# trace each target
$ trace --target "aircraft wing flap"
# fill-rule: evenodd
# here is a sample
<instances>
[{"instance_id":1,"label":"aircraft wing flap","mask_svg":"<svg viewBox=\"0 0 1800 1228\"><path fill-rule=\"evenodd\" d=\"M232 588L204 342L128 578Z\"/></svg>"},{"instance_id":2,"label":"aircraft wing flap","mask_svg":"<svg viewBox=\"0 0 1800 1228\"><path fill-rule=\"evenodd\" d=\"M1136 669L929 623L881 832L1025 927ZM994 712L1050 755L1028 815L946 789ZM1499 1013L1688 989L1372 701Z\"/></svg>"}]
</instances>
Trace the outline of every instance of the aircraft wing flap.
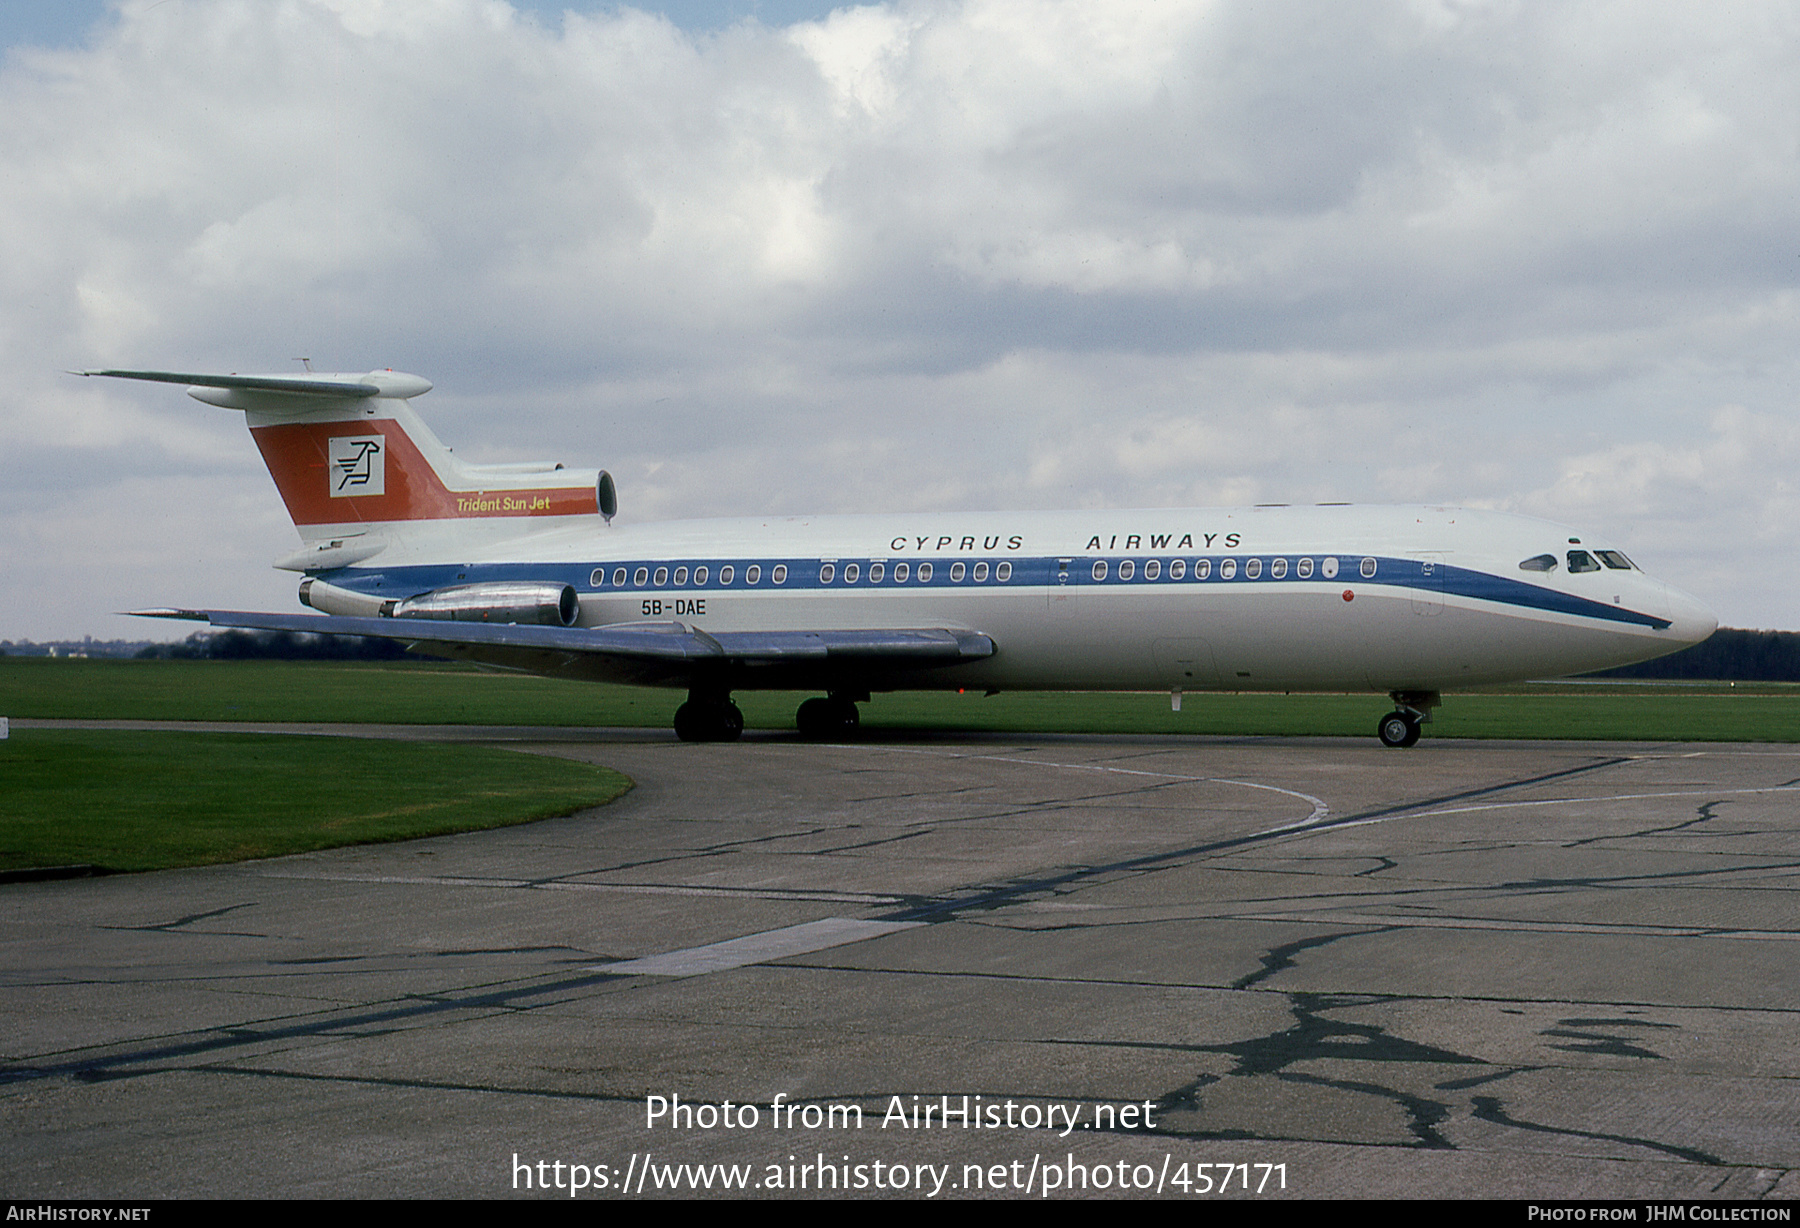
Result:
<instances>
[{"instance_id":1,"label":"aircraft wing flap","mask_svg":"<svg viewBox=\"0 0 1800 1228\"><path fill-rule=\"evenodd\" d=\"M983 659L996 651L991 638L974 632L934 629L721 632L712 634L679 622L617 624L598 627L558 627L429 619L302 615L233 611L156 609L136 612L147 616L190 619L220 627L383 638L417 643L539 650L670 663L736 662L780 664L841 658L924 665Z\"/></svg>"}]
</instances>

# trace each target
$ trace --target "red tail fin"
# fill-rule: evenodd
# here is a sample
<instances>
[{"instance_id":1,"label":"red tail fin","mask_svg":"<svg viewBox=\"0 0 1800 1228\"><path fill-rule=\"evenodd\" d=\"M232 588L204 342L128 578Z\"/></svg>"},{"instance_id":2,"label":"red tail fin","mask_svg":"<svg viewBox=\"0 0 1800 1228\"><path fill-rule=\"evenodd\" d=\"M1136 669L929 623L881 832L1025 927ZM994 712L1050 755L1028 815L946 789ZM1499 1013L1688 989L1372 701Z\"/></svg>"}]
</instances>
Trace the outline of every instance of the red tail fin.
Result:
<instances>
[{"instance_id":1,"label":"red tail fin","mask_svg":"<svg viewBox=\"0 0 1800 1228\"><path fill-rule=\"evenodd\" d=\"M95 370L78 373L184 384L195 399L245 412L247 424L295 524L308 542L382 525L397 526L413 522L478 521L612 514L611 478L596 470L568 470L559 465L466 466L437 439L407 402L432 388L424 378L387 370L359 374L251 375L201 375L175 372Z\"/></svg>"}]
</instances>

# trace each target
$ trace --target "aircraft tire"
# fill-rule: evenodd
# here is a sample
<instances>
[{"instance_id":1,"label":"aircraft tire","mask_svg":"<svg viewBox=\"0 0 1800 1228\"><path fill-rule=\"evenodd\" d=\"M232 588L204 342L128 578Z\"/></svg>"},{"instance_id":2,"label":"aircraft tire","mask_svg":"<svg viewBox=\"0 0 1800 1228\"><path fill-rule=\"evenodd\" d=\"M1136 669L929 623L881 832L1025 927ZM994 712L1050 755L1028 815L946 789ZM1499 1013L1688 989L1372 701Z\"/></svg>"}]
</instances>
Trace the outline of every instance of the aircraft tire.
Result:
<instances>
[{"instance_id":1,"label":"aircraft tire","mask_svg":"<svg viewBox=\"0 0 1800 1228\"><path fill-rule=\"evenodd\" d=\"M1408 713L1397 710L1382 718L1378 726L1378 736L1383 745L1394 748L1404 748L1416 745L1421 735L1421 729L1418 721Z\"/></svg>"},{"instance_id":2,"label":"aircraft tire","mask_svg":"<svg viewBox=\"0 0 1800 1228\"><path fill-rule=\"evenodd\" d=\"M815 697L804 701L799 707L796 714L796 727L801 737L808 740L823 740L830 737L830 700Z\"/></svg>"},{"instance_id":3,"label":"aircraft tire","mask_svg":"<svg viewBox=\"0 0 1800 1228\"><path fill-rule=\"evenodd\" d=\"M673 723L675 732L680 740L687 742L700 742L708 740L706 736L706 723L702 705L690 701L682 704L676 711Z\"/></svg>"},{"instance_id":4,"label":"aircraft tire","mask_svg":"<svg viewBox=\"0 0 1800 1228\"><path fill-rule=\"evenodd\" d=\"M839 699L815 697L802 703L796 713L796 727L803 738L816 741L835 740L846 740L855 736L860 724L859 712L854 702Z\"/></svg>"},{"instance_id":5,"label":"aircraft tire","mask_svg":"<svg viewBox=\"0 0 1800 1228\"><path fill-rule=\"evenodd\" d=\"M727 700L718 705L716 733L715 740L724 741L736 741L742 736L744 721L742 713L735 703Z\"/></svg>"},{"instance_id":6,"label":"aircraft tire","mask_svg":"<svg viewBox=\"0 0 1800 1228\"><path fill-rule=\"evenodd\" d=\"M676 710L673 725L679 739L688 742L734 741L741 737L744 722L741 711L733 702L726 700L708 703L692 701L684 703Z\"/></svg>"}]
</instances>

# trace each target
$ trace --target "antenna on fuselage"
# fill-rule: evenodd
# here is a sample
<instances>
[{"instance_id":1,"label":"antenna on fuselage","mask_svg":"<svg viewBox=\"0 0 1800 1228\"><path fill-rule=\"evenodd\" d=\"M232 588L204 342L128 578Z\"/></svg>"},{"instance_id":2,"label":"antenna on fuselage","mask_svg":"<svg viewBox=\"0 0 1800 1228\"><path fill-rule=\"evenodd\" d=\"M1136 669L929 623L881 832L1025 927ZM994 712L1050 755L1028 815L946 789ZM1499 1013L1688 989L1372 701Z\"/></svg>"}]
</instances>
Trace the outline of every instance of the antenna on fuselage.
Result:
<instances>
[{"instance_id":1,"label":"antenna on fuselage","mask_svg":"<svg viewBox=\"0 0 1800 1228\"><path fill-rule=\"evenodd\" d=\"M299 357L292 360L301 362L305 371L310 374L312 370L310 357Z\"/></svg>"}]
</instances>

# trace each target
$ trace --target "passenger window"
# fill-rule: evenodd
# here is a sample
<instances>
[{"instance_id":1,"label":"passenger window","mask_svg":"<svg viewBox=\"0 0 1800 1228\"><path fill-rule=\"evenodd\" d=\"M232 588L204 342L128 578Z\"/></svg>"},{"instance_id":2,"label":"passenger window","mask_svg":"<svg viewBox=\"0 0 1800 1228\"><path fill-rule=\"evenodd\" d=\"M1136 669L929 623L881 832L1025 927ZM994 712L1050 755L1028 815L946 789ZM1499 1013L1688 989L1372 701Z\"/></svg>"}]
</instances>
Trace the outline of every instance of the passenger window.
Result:
<instances>
[{"instance_id":1,"label":"passenger window","mask_svg":"<svg viewBox=\"0 0 1800 1228\"><path fill-rule=\"evenodd\" d=\"M771 574L772 582L777 585L784 584L788 576L788 567L784 564L778 564L773 567Z\"/></svg>"},{"instance_id":2,"label":"passenger window","mask_svg":"<svg viewBox=\"0 0 1800 1228\"><path fill-rule=\"evenodd\" d=\"M1093 563L1091 570L1092 579L1096 581L1103 581L1107 578L1108 566L1105 560L1098 560Z\"/></svg>"},{"instance_id":3,"label":"passenger window","mask_svg":"<svg viewBox=\"0 0 1800 1228\"><path fill-rule=\"evenodd\" d=\"M675 570L673 580L674 585L679 587L685 585L688 577L688 569L685 565Z\"/></svg>"},{"instance_id":4,"label":"passenger window","mask_svg":"<svg viewBox=\"0 0 1800 1228\"><path fill-rule=\"evenodd\" d=\"M1180 580L1184 578L1186 567L1184 560L1177 559L1172 561L1170 565L1169 572L1172 580Z\"/></svg>"},{"instance_id":5,"label":"passenger window","mask_svg":"<svg viewBox=\"0 0 1800 1228\"><path fill-rule=\"evenodd\" d=\"M590 577L590 587L598 588L604 586L606 581L606 573L604 568L594 568Z\"/></svg>"},{"instance_id":6,"label":"passenger window","mask_svg":"<svg viewBox=\"0 0 1800 1228\"><path fill-rule=\"evenodd\" d=\"M1120 580L1125 581L1131 580L1135 573L1135 563L1130 560L1124 560L1119 564L1118 571Z\"/></svg>"},{"instance_id":7,"label":"passenger window","mask_svg":"<svg viewBox=\"0 0 1800 1228\"><path fill-rule=\"evenodd\" d=\"M649 576L649 572L647 567L640 566L636 570L633 577L634 584L638 587L642 587L647 584Z\"/></svg>"},{"instance_id":8,"label":"passenger window","mask_svg":"<svg viewBox=\"0 0 1800 1228\"><path fill-rule=\"evenodd\" d=\"M1204 580L1208 579L1211 573L1211 564L1210 560L1204 559L1200 559L1195 562L1194 569L1194 574L1197 580Z\"/></svg>"},{"instance_id":9,"label":"passenger window","mask_svg":"<svg viewBox=\"0 0 1800 1228\"><path fill-rule=\"evenodd\" d=\"M1222 579L1229 580L1235 577L1236 571L1236 561L1231 559L1227 559L1222 561L1220 568L1220 574Z\"/></svg>"},{"instance_id":10,"label":"passenger window","mask_svg":"<svg viewBox=\"0 0 1800 1228\"><path fill-rule=\"evenodd\" d=\"M1252 558L1246 561L1244 570L1247 579L1256 579L1260 577L1262 569L1262 561L1256 558Z\"/></svg>"},{"instance_id":11,"label":"passenger window","mask_svg":"<svg viewBox=\"0 0 1800 1228\"><path fill-rule=\"evenodd\" d=\"M659 588L663 587L667 584L669 573L669 569L666 566L657 568L654 580L654 585Z\"/></svg>"},{"instance_id":12,"label":"passenger window","mask_svg":"<svg viewBox=\"0 0 1800 1228\"><path fill-rule=\"evenodd\" d=\"M835 578L836 570L834 564L830 563L822 563L819 569L819 581L823 584L830 584Z\"/></svg>"},{"instance_id":13,"label":"passenger window","mask_svg":"<svg viewBox=\"0 0 1800 1228\"><path fill-rule=\"evenodd\" d=\"M997 565L995 573L997 582L1006 582L1010 580L1012 573L1012 564L1009 562L1002 562Z\"/></svg>"},{"instance_id":14,"label":"passenger window","mask_svg":"<svg viewBox=\"0 0 1800 1228\"><path fill-rule=\"evenodd\" d=\"M1602 561L1608 568L1620 570L1628 570L1632 568L1631 562L1620 552L1613 550L1597 550L1596 553Z\"/></svg>"},{"instance_id":15,"label":"passenger window","mask_svg":"<svg viewBox=\"0 0 1800 1228\"><path fill-rule=\"evenodd\" d=\"M1583 550L1570 550L1566 556L1569 570L1571 574L1599 571L1601 566L1593 557Z\"/></svg>"},{"instance_id":16,"label":"passenger window","mask_svg":"<svg viewBox=\"0 0 1800 1228\"><path fill-rule=\"evenodd\" d=\"M1532 572L1548 572L1554 570L1557 565L1557 560L1554 555L1545 553L1522 560L1518 565L1521 570Z\"/></svg>"},{"instance_id":17,"label":"passenger window","mask_svg":"<svg viewBox=\"0 0 1800 1228\"><path fill-rule=\"evenodd\" d=\"M1321 561L1321 574L1327 580L1335 578L1339 570L1339 560L1334 556L1328 556Z\"/></svg>"},{"instance_id":18,"label":"passenger window","mask_svg":"<svg viewBox=\"0 0 1800 1228\"><path fill-rule=\"evenodd\" d=\"M1360 572L1363 578L1374 578L1377 568L1377 560L1372 557L1364 557L1361 562L1360 567Z\"/></svg>"},{"instance_id":19,"label":"passenger window","mask_svg":"<svg viewBox=\"0 0 1800 1228\"><path fill-rule=\"evenodd\" d=\"M1270 570L1271 577L1275 579L1280 579L1285 577L1287 570L1287 560L1283 558L1277 558L1271 561Z\"/></svg>"},{"instance_id":20,"label":"passenger window","mask_svg":"<svg viewBox=\"0 0 1800 1228\"><path fill-rule=\"evenodd\" d=\"M959 583L964 579L966 572L965 563L958 561L952 564L950 575L952 581Z\"/></svg>"},{"instance_id":21,"label":"passenger window","mask_svg":"<svg viewBox=\"0 0 1800 1228\"><path fill-rule=\"evenodd\" d=\"M903 583L907 581L910 571L909 564L904 562L895 564L894 573L894 578L897 583Z\"/></svg>"},{"instance_id":22,"label":"passenger window","mask_svg":"<svg viewBox=\"0 0 1800 1228\"><path fill-rule=\"evenodd\" d=\"M619 567L614 570L612 578L612 584L616 587L621 587L625 584L627 575L625 567Z\"/></svg>"},{"instance_id":23,"label":"passenger window","mask_svg":"<svg viewBox=\"0 0 1800 1228\"><path fill-rule=\"evenodd\" d=\"M934 569L932 564L928 562L923 562L919 565L918 572L918 582L923 583L927 583L931 581Z\"/></svg>"},{"instance_id":24,"label":"passenger window","mask_svg":"<svg viewBox=\"0 0 1800 1228\"><path fill-rule=\"evenodd\" d=\"M973 579L977 582L984 582L988 579L989 565L986 561L976 563L973 572Z\"/></svg>"},{"instance_id":25,"label":"passenger window","mask_svg":"<svg viewBox=\"0 0 1800 1228\"><path fill-rule=\"evenodd\" d=\"M696 586L704 586L708 577L708 568L704 566L695 567L694 576L694 582Z\"/></svg>"},{"instance_id":26,"label":"passenger window","mask_svg":"<svg viewBox=\"0 0 1800 1228\"><path fill-rule=\"evenodd\" d=\"M885 576L885 565L881 563L871 563L869 570L869 579L872 584L877 584L882 582Z\"/></svg>"},{"instance_id":27,"label":"passenger window","mask_svg":"<svg viewBox=\"0 0 1800 1228\"><path fill-rule=\"evenodd\" d=\"M732 583L736 571L732 565L725 565L720 568L719 578L721 585L728 585Z\"/></svg>"},{"instance_id":28,"label":"passenger window","mask_svg":"<svg viewBox=\"0 0 1800 1228\"><path fill-rule=\"evenodd\" d=\"M760 582L761 575L761 566L752 564L747 567L745 577L747 585L754 585Z\"/></svg>"},{"instance_id":29,"label":"passenger window","mask_svg":"<svg viewBox=\"0 0 1800 1228\"><path fill-rule=\"evenodd\" d=\"M1296 566L1296 573L1298 578L1305 579L1311 577L1313 570L1313 560L1309 557L1298 559Z\"/></svg>"},{"instance_id":30,"label":"passenger window","mask_svg":"<svg viewBox=\"0 0 1800 1228\"><path fill-rule=\"evenodd\" d=\"M853 584L859 579L860 573L860 566L855 563L851 563L844 566L844 582L847 584Z\"/></svg>"},{"instance_id":31,"label":"passenger window","mask_svg":"<svg viewBox=\"0 0 1800 1228\"><path fill-rule=\"evenodd\" d=\"M1147 580L1154 580L1158 579L1161 573L1161 566L1160 561L1152 559L1146 562L1144 566L1144 575Z\"/></svg>"}]
</instances>

